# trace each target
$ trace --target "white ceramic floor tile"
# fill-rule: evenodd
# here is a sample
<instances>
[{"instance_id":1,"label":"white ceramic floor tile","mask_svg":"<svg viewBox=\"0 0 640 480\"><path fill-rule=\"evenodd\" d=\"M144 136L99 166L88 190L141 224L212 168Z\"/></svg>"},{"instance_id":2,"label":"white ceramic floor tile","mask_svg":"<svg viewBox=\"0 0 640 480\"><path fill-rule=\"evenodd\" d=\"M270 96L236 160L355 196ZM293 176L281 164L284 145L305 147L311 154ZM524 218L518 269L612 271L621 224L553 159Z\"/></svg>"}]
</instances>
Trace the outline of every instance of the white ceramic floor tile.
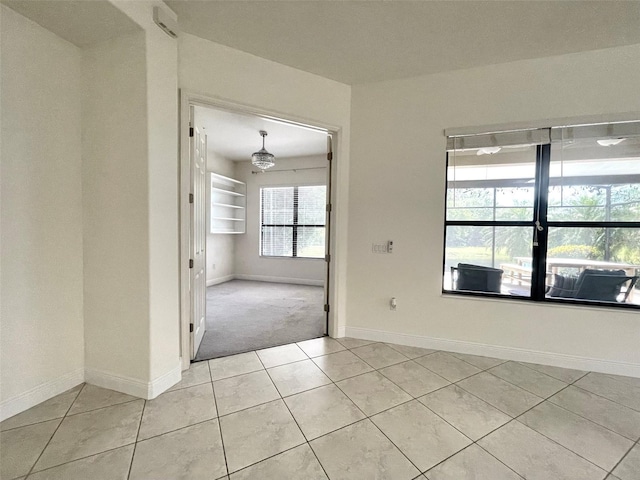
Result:
<instances>
[{"instance_id":1,"label":"white ceramic floor tile","mask_svg":"<svg viewBox=\"0 0 640 480\"><path fill-rule=\"evenodd\" d=\"M138 398L133 396L95 386L90 384L86 384L71 407L69 411L68 415L72 415L110 406L126 403L132 401L138 400Z\"/></svg>"},{"instance_id":2,"label":"white ceramic floor tile","mask_svg":"<svg viewBox=\"0 0 640 480\"><path fill-rule=\"evenodd\" d=\"M179 389L211 382L211 379L208 362L204 361L202 362L192 363L189 368L189 369L182 372L182 380L168 390L169 391L173 391Z\"/></svg>"},{"instance_id":3,"label":"white ceramic floor tile","mask_svg":"<svg viewBox=\"0 0 640 480\"><path fill-rule=\"evenodd\" d=\"M557 367L537 364L531 363L519 362L521 364L545 374L567 383L572 383L576 381L588 372L576 370Z\"/></svg>"},{"instance_id":4,"label":"white ceramic floor tile","mask_svg":"<svg viewBox=\"0 0 640 480\"><path fill-rule=\"evenodd\" d=\"M521 480L521 477L498 460L476 445L471 445L426 473L429 480Z\"/></svg>"},{"instance_id":5,"label":"white ceramic floor tile","mask_svg":"<svg viewBox=\"0 0 640 480\"><path fill-rule=\"evenodd\" d=\"M127 445L135 442L144 404L143 399L126 403L66 417L63 421L35 466L33 471L38 471L109 450Z\"/></svg>"},{"instance_id":6,"label":"white ceramic floor tile","mask_svg":"<svg viewBox=\"0 0 640 480\"><path fill-rule=\"evenodd\" d=\"M129 445L78 460L55 467L30 475L28 480L127 480L132 457L134 449L134 445Z\"/></svg>"},{"instance_id":7,"label":"white ceramic floor tile","mask_svg":"<svg viewBox=\"0 0 640 480\"><path fill-rule=\"evenodd\" d=\"M213 383L218 410L218 414L221 416L281 398L266 371L262 370L256 372L232 377L217 381Z\"/></svg>"},{"instance_id":8,"label":"white ceramic floor tile","mask_svg":"<svg viewBox=\"0 0 640 480\"><path fill-rule=\"evenodd\" d=\"M629 385L633 386L640 387L640 377L633 377L620 375L608 374L606 375L615 380L620 381Z\"/></svg>"},{"instance_id":9,"label":"white ceramic floor tile","mask_svg":"<svg viewBox=\"0 0 640 480\"><path fill-rule=\"evenodd\" d=\"M310 440L365 418L365 416L349 398L335 385L328 385L285 398L285 402L308 440Z\"/></svg>"},{"instance_id":10,"label":"white ceramic floor tile","mask_svg":"<svg viewBox=\"0 0 640 480\"><path fill-rule=\"evenodd\" d=\"M220 424L229 472L232 473L267 458L304 443L305 439L286 406L282 400L272 402L235 413L220 418Z\"/></svg>"},{"instance_id":11,"label":"white ceramic floor tile","mask_svg":"<svg viewBox=\"0 0 640 480\"><path fill-rule=\"evenodd\" d=\"M414 400L371 417L371 419L394 444L422 471L427 470L470 444L471 440L444 421L419 402Z\"/></svg>"},{"instance_id":12,"label":"white ceramic floor tile","mask_svg":"<svg viewBox=\"0 0 640 480\"><path fill-rule=\"evenodd\" d=\"M213 381L261 370L265 369L255 351L216 359L209 361L210 374Z\"/></svg>"},{"instance_id":13,"label":"white ceramic floor tile","mask_svg":"<svg viewBox=\"0 0 640 480\"><path fill-rule=\"evenodd\" d=\"M371 372L374 369L350 351L344 351L328 355L313 358L314 363L332 380L335 382L362 374L363 373Z\"/></svg>"},{"instance_id":14,"label":"white ceramic floor tile","mask_svg":"<svg viewBox=\"0 0 640 480\"><path fill-rule=\"evenodd\" d=\"M480 372L481 370L474 366L455 357L443 352L438 352L416 359L415 361L437 374L452 382L456 382L470 376Z\"/></svg>"},{"instance_id":15,"label":"white ceramic floor tile","mask_svg":"<svg viewBox=\"0 0 640 480\"><path fill-rule=\"evenodd\" d=\"M344 380L335 384L367 415L373 415L387 409L410 400L413 398L378 372L372 372Z\"/></svg>"},{"instance_id":16,"label":"white ceramic floor tile","mask_svg":"<svg viewBox=\"0 0 640 480\"><path fill-rule=\"evenodd\" d=\"M611 430L632 440L637 440L640 436L640 412L636 411L607 399L603 397L577 387L571 386L550 397L549 401L575 413Z\"/></svg>"},{"instance_id":17,"label":"white ceramic floor tile","mask_svg":"<svg viewBox=\"0 0 640 480\"><path fill-rule=\"evenodd\" d=\"M484 401L472 395L456 385L451 385L447 387L431 393L420 398L419 401L425 405L460 431L473 440L478 439L511 420L510 417Z\"/></svg>"},{"instance_id":18,"label":"white ceramic floor tile","mask_svg":"<svg viewBox=\"0 0 640 480\"><path fill-rule=\"evenodd\" d=\"M496 366L506 362L506 360L490 357L458 353L454 352L446 352L457 358L473 365L482 370L485 370Z\"/></svg>"},{"instance_id":19,"label":"white ceramic floor tile","mask_svg":"<svg viewBox=\"0 0 640 480\"><path fill-rule=\"evenodd\" d=\"M327 477L317 459L308 444L304 444L258 463L231 475L231 480L256 480L279 479L314 480L327 480Z\"/></svg>"},{"instance_id":20,"label":"white ceramic floor tile","mask_svg":"<svg viewBox=\"0 0 640 480\"><path fill-rule=\"evenodd\" d=\"M368 340L359 339L347 337L335 339L344 346L349 349L355 348L366 345L371 344L376 342Z\"/></svg>"},{"instance_id":21,"label":"white ceramic floor tile","mask_svg":"<svg viewBox=\"0 0 640 480\"><path fill-rule=\"evenodd\" d=\"M606 472L579 456L517 421L511 422L485 437L478 442L480 446L528 480L548 480L552 479L565 480L600 480L606 476Z\"/></svg>"},{"instance_id":22,"label":"white ceramic floor tile","mask_svg":"<svg viewBox=\"0 0 640 480\"><path fill-rule=\"evenodd\" d=\"M519 417L519 421L604 469L610 471L633 445L632 441L549 402L544 402Z\"/></svg>"},{"instance_id":23,"label":"white ceramic floor tile","mask_svg":"<svg viewBox=\"0 0 640 480\"><path fill-rule=\"evenodd\" d=\"M130 480L144 480L165 478L175 480L203 480L216 479L227 474L218 420L214 419L142 441L137 444L131 469Z\"/></svg>"},{"instance_id":24,"label":"white ceramic floor tile","mask_svg":"<svg viewBox=\"0 0 640 480\"><path fill-rule=\"evenodd\" d=\"M322 337L302 342L298 342L297 345L310 357L314 357L342 351L347 348L334 339L329 337Z\"/></svg>"},{"instance_id":25,"label":"white ceramic floor tile","mask_svg":"<svg viewBox=\"0 0 640 480\"><path fill-rule=\"evenodd\" d=\"M633 448L622 460L618 466L611 472L621 480L637 480L640 476L640 444L636 444Z\"/></svg>"},{"instance_id":26,"label":"white ceramic floor tile","mask_svg":"<svg viewBox=\"0 0 640 480\"><path fill-rule=\"evenodd\" d=\"M366 418L365 420L346 427L310 442L311 446L331 480L410 480L416 478L420 473L392 443Z\"/></svg>"},{"instance_id":27,"label":"white ceramic floor tile","mask_svg":"<svg viewBox=\"0 0 640 480\"><path fill-rule=\"evenodd\" d=\"M83 385L78 386L37 405L0 423L0 431L11 429L42 422L64 417L80 391Z\"/></svg>"},{"instance_id":28,"label":"white ceramic floor tile","mask_svg":"<svg viewBox=\"0 0 640 480\"><path fill-rule=\"evenodd\" d=\"M574 384L579 387L587 390L640 412L640 387L617 379L608 375L591 372Z\"/></svg>"},{"instance_id":29,"label":"white ceramic floor tile","mask_svg":"<svg viewBox=\"0 0 640 480\"><path fill-rule=\"evenodd\" d=\"M543 399L510 383L503 380L487 372L483 372L479 374L458 382L458 386L478 397L507 414L514 417L519 415L542 401Z\"/></svg>"},{"instance_id":30,"label":"white ceramic floor tile","mask_svg":"<svg viewBox=\"0 0 640 480\"><path fill-rule=\"evenodd\" d=\"M414 359L422 356L436 352L436 350L418 347L394 344L390 343L386 343L386 345L392 348L405 356L410 359Z\"/></svg>"},{"instance_id":31,"label":"white ceramic floor tile","mask_svg":"<svg viewBox=\"0 0 640 480\"><path fill-rule=\"evenodd\" d=\"M305 391L310 389L329 384L331 381L310 359L302 361L271 368L267 370L270 377L281 395L284 397Z\"/></svg>"},{"instance_id":32,"label":"white ceramic floor tile","mask_svg":"<svg viewBox=\"0 0 640 480\"><path fill-rule=\"evenodd\" d=\"M60 419L55 419L2 432L0 436L0 479L13 479L27 474L45 448L61 421Z\"/></svg>"},{"instance_id":33,"label":"white ceramic floor tile","mask_svg":"<svg viewBox=\"0 0 640 480\"><path fill-rule=\"evenodd\" d=\"M507 362L488 370L488 372L500 378L543 398L547 398L568 385L566 383L515 362Z\"/></svg>"},{"instance_id":34,"label":"white ceramic floor tile","mask_svg":"<svg viewBox=\"0 0 640 480\"><path fill-rule=\"evenodd\" d=\"M381 343L377 343L373 344L367 345L361 347L353 348L351 351L369 365L376 369L403 362L409 360L406 356L386 345Z\"/></svg>"},{"instance_id":35,"label":"white ceramic floor tile","mask_svg":"<svg viewBox=\"0 0 640 480\"><path fill-rule=\"evenodd\" d=\"M170 392L166 392L155 399L147 401L138 437L139 441L148 438L211 419L216 417L216 407L211 383L207 383Z\"/></svg>"},{"instance_id":36,"label":"white ceramic floor tile","mask_svg":"<svg viewBox=\"0 0 640 480\"><path fill-rule=\"evenodd\" d=\"M289 345L280 346L256 351L265 368L269 368L285 364L308 359L307 355L295 344L287 344Z\"/></svg>"},{"instance_id":37,"label":"white ceramic floor tile","mask_svg":"<svg viewBox=\"0 0 640 480\"><path fill-rule=\"evenodd\" d=\"M428 393L450 384L450 382L413 361L409 361L381 369L379 372L396 384L413 397L417 397Z\"/></svg>"}]
</instances>

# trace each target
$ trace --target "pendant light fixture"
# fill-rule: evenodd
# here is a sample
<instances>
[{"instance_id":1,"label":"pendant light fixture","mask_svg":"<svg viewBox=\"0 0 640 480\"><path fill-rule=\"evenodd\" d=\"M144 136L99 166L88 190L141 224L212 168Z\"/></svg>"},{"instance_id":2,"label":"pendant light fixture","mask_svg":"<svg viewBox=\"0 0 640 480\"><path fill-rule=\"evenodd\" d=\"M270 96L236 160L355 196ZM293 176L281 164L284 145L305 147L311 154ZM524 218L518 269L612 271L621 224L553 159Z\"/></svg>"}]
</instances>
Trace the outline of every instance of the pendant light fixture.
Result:
<instances>
[{"instance_id":1,"label":"pendant light fixture","mask_svg":"<svg viewBox=\"0 0 640 480\"><path fill-rule=\"evenodd\" d=\"M260 130L260 135L262 136L263 142L262 148L258 151L252 154L251 160L253 165L263 170L273 167L275 164L275 159L274 155L268 152L265 148L265 137L267 136L267 132L263 130Z\"/></svg>"}]
</instances>

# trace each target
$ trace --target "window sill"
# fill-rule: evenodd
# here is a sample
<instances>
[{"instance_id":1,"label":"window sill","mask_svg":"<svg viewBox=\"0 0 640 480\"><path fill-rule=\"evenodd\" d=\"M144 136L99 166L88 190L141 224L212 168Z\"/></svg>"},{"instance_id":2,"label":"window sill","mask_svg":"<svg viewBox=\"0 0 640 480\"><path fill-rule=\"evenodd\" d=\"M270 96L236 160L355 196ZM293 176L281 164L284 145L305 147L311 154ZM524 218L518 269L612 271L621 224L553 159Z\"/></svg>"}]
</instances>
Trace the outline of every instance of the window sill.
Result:
<instances>
[{"instance_id":1,"label":"window sill","mask_svg":"<svg viewBox=\"0 0 640 480\"><path fill-rule=\"evenodd\" d=\"M564 308L584 310L588 311L593 309L614 311L620 313L625 312L637 314L640 309L640 305L632 304L612 304L601 302L577 301L570 301L555 299L546 299L543 301L535 301L527 297L500 295L491 295L469 292L459 292L447 290L442 290L440 297L448 299L456 298L477 301L484 301L505 303L520 302L525 302L530 305L540 306L550 308Z\"/></svg>"}]
</instances>

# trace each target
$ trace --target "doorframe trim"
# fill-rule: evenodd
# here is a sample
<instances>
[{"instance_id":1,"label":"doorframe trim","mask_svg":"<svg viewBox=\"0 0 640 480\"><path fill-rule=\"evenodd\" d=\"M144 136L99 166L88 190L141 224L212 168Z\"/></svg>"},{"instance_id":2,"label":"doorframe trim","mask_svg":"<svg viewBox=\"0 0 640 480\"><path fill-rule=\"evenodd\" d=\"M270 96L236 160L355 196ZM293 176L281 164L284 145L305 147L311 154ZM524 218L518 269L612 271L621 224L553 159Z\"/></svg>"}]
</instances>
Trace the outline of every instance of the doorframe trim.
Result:
<instances>
[{"instance_id":1,"label":"doorframe trim","mask_svg":"<svg viewBox=\"0 0 640 480\"><path fill-rule=\"evenodd\" d=\"M342 211L337 201L340 197L340 203L346 202L338 192L343 177L348 175L348 166L339 155L343 139L343 128L338 126L285 113L253 106L222 98L207 96L183 89L179 89L179 178L180 268L180 318L179 323L181 364L184 371L190 366L190 334L189 330L190 316L189 272L189 231L190 225L188 196L190 192L190 169L188 128L189 124L189 106L195 106L215 108L248 115L257 116L294 125L326 131L332 136L333 154L332 185L330 203L332 204L329 249L331 256L329 279L328 302L332 307L328 313L327 332L330 337L339 337L344 328L344 321L341 317L338 304L344 302L346 283L337 281L337 271L346 269L338 267L346 262L346 215ZM337 231L345 239L344 244L337 245Z\"/></svg>"}]
</instances>

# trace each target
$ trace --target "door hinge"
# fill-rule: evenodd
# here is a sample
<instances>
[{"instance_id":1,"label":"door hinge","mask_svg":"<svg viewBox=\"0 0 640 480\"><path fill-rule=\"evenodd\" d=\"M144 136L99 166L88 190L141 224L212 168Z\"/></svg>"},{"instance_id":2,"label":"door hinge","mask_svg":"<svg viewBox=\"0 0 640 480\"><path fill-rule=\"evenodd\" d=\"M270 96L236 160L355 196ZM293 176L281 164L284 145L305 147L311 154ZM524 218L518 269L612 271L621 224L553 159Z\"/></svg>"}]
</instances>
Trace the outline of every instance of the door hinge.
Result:
<instances>
[{"instance_id":1,"label":"door hinge","mask_svg":"<svg viewBox=\"0 0 640 480\"><path fill-rule=\"evenodd\" d=\"M332 255L329 254L325 255L325 260L326 262L330 262L331 260L331 256Z\"/></svg>"},{"instance_id":2,"label":"door hinge","mask_svg":"<svg viewBox=\"0 0 640 480\"><path fill-rule=\"evenodd\" d=\"M194 266L194 261L193 259L189 259L189 268L193 268Z\"/></svg>"},{"instance_id":3,"label":"door hinge","mask_svg":"<svg viewBox=\"0 0 640 480\"><path fill-rule=\"evenodd\" d=\"M194 330L194 324L192 323L190 323L189 328L190 333L192 333Z\"/></svg>"},{"instance_id":4,"label":"door hinge","mask_svg":"<svg viewBox=\"0 0 640 480\"><path fill-rule=\"evenodd\" d=\"M333 157L333 153L332 152L328 152L327 155L327 160L330 161L331 161Z\"/></svg>"},{"instance_id":5,"label":"door hinge","mask_svg":"<svg viewBox=\"0 0 640 480\"><path fill-rule=\"evenodd\" d=\"M325 304L324 306L324 310L325 312L329 312L330 311L330 307L329 304Z\"/></svg>"},{"instance_id":6,"label":"door hinge","mask_svg":"<svg viewBox=\"0 0 640 480\"><path fill-rule=\"evenodd\" d=\"M332 210L332 204L327 204L326 207L326 212L331 212Z\"/></svg>"},{"instance_id":7,"label":"door hinge","mask_svg":"<svg viewBox=\"0 0 640 480\"><path fill-rule=\"evenodd\" d=\"M194 196L191 192L189 195L189 203L192 204L194 203Z\"/></svg>"},{"instance_id":8,"label":"door hinge","mask_svg":"<svg viewBox=\"0 0 640 480\"><path fill-rule=\"evenodd\" d=\"M194 129L193 127L189 127L189 137L194 137Z\"/></svg>"}]
</instances>

